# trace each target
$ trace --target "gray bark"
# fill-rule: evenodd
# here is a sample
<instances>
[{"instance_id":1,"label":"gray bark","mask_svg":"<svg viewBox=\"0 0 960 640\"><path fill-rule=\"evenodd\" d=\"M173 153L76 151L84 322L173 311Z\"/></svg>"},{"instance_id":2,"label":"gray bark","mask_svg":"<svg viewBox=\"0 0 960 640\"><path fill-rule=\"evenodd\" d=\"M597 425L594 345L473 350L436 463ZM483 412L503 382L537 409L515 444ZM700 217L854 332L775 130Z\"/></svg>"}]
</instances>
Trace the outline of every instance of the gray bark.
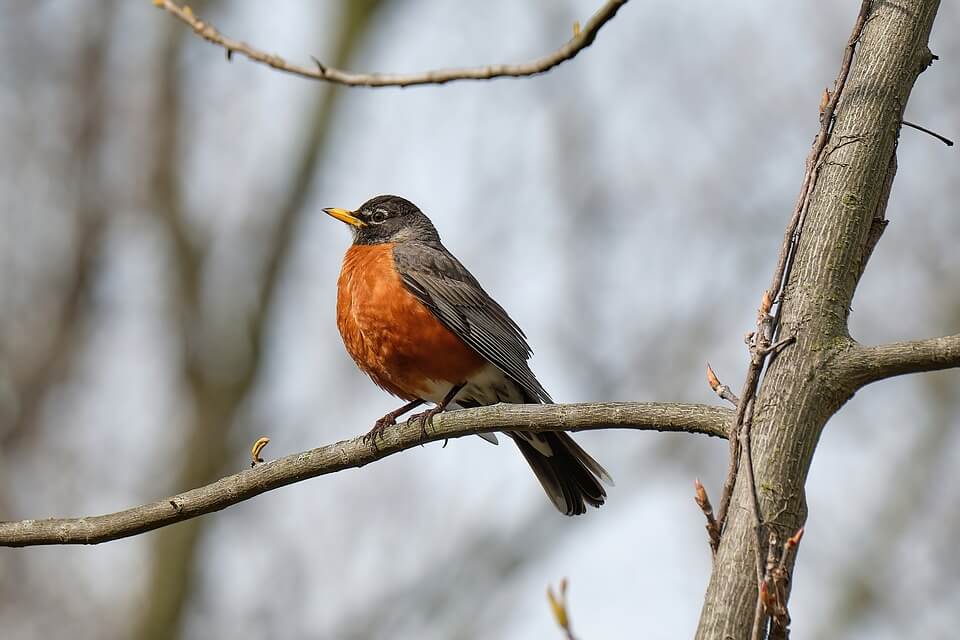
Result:
<instances>
[{"instance_id":1,"label":"gray bark","mask_svg":"<svg viewBox=\"0 0 960 640\"><path fill-rule=\"evenodd\" d=\"M896 164L894 158L902 115L915 79L933 60L926 44L939 4L936 0L904 0L898 3L874 2L837 113L826 162L821 168L783 299L781 336L796 335L796 343L774 358L759 389L752 437L757 489L763 521L784 539L804 524L807 513L803 488L815 449L824 425L865 381L849 375L848 354L862 352L849 335L847 321L856 286L877 236L875 218L881 220ZM730 513L708 587L696 638L705 639L750 638L757 596L755 549L748 490L742 472L737 479Z\"/></svg>"},{"instance_id":2,"label":"gray bark","mask_svg":"<svg viewBox=\"0 0 960 640\"><path fill-rule=\"evenodd\" d=\"M361 437L290 455L158 501L111 514L76 518L33 519L16 522L0 522L0 546L14 547L59 544L97 544L162 528L220 510L283 486L350 468L358 468L399 452L430 442L469 435L515 429L533 432L571 431L617 428L701 434L723 438L734 414L730 409L694 404L664 403L592 403L588 404L517 405L502 404L474 409L460 410L437 415L424 438L419 425L405 421L386 431L375 448Z\"/></svg>"}]
</instances>

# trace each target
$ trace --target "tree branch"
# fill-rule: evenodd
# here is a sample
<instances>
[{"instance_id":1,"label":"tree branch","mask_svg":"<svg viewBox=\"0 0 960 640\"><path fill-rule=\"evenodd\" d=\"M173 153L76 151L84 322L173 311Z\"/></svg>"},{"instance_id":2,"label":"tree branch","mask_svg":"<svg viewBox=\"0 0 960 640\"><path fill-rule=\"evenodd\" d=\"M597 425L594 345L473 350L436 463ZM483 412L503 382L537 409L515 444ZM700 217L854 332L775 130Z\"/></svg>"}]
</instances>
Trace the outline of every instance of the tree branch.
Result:
<instances>
[{"instance_id":1,"label":"tree branch","mask_svg":"<svg viewBox=\"0 0 960 640\"><path fill-rule=\"evenodd\" d=\"M757 329L754 335L755 341L748 343L751 353L751 360L736 417L736 431L743 427L746 404L754 397L758 389L760 377L769 355L777 355L767 349L778 334L783 303L783 293L790 275L804 220L808 212L821 167L829 153L828 148L836 109L845 88L856 46L860 38L872 5L872 0L862 0L857 19L845 48L839 71L834 83L834 91L825 93L820 115L820 128L806 160L800 192L792 215L784 234L771 282L763 297L758 315ZM738 438L730 438L730 464L727 479L724 485L718 512L718 522L722 532L725 525L739 465L739 455ZM777 310L771 319L769 314L773 304L777 304Z\"/></svg>"},{"instance_id":2,"label":"tree branch","mask_svg":"<svg viewBox=\"0 0 960 640\"><path fill-rule=\"evenodd\" d=\"M887 194L885 183L895 149L899 122L917 77L932 59L927 44L938 6L937 0L903 0L899 3L863 2L845 53L836 89L823 101L822 124L833 123L826 131L826 143L807 168L797 229L803 231L798 243L792 243L783 272L781 300L772 323L787 337L796 337L793 345L768 362L756 399L756 415L750 438L763 529L783 540L803 527L807 512L804 488L818 442L828 420L851 396L854 385L834 365L857 347L848 336L849 307L858 283L864 251ZM740 473L731 496L729 513L713 568L696 637L700 640L748 637L757 620L758 588L755 567L748 559L756 556L755 515L749 504L754 489ZM788 590L784 589L783 613L777 605L776 613L785 623ZM760 630L764 629L766 611L760 611ZM822 125L817 146L825 133ZM741 404L751 397L741 394Z\"/></svg>"},{"instance_id":3,"label":"tree branch","mask_svg":"<svg viewBox=\"0 0 960 640\"><path fill-rule=\"evenodd\" d=\"M901 375L960 367L960 334L915 341L900 342L868 347L858 346L842 354L839 358L838 366L841 374L854 382L857 389L881 380Z\"/></svg>"},{"instance_id":4,"label":"tree branch","mask_svg":"<svg viewBox=\"0 0 960 640\"><path fill-rule=\"evenodd\" d=\"M403 423L388 431L376 450L359 437L284 457L172 497L111 514L88 517L33 520L0 523L0 546L18 547L36 545L73 544L95 544L135 535L217 511L275 489L311 478L365 465L421 444L420 426ZM639 403L594 403L562 405L500 405L445 413L437 416L426 442L509 429L537 432L594 430L612 428L694 433L726 438L733 413L730 409L694 404Z\"/></svg>"},{"instance_id":5,"label":"tree branch","mask_svg":"<svg viewBox=\"0 0 960 640\"><path fill-rule=\"evenodd\" d=\"M541 74L573 58L592 44L601 27L613 18L617 12L629 0L609 0L591 17L582 30L575 29L575 34L566 44L550 54L525 63L488 65L483 67L435 70L410 74L354 73L323 65L315 59L316 67L306 67L288 62L279 56L261 51L245 43L222 35L210 24L198 18L189 7L180 5L172 0L154 0L155 5L165 10L192 28L194 32L208 41L225 49L228 60L237 52L251 60L297 76L345 85L373 87L442 84L458 80L487 80L502 77L523 77Z\"/></svg>"}]
</instances>

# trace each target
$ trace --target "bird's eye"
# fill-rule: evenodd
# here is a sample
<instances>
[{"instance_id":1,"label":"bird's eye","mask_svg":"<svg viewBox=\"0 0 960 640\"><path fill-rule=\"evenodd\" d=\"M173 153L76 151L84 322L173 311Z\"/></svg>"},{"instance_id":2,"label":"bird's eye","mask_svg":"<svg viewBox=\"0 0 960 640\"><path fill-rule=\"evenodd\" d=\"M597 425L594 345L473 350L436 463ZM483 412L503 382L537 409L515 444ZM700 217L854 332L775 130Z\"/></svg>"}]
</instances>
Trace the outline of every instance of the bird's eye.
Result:
<instances>
[{"instance_id":1,"label":"bird's eye","mask_svg":"<svg viewBox=\"0 0 960 640\"><path fill-rule=\"evenodd\" d=\"M382 210L376 210L371 214L370 218L370 222L374 224L380 224L384 222L388 217L386 213Z\"/></svg>"}]
</instances>

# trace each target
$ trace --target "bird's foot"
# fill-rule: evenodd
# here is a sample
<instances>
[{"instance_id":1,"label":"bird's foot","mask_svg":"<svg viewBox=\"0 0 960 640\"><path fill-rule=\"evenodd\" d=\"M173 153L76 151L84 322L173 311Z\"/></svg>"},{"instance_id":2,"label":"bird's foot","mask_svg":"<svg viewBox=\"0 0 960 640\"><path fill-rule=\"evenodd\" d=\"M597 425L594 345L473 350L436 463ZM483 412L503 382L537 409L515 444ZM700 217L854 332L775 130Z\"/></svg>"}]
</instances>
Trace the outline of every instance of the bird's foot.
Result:
<instances>
[{"instance_id":1,"label":"bird's foot","mask_svg":"<svg viewBox=\"0 0 960 640\"><path fill-rule=\"evenodd\" d=\"M434 416L444 411L446 409L442 406L438 406L412 416L407 420L410 425L419 422L420 426L420 437L421 443L426 440L428 434L427 431L427 427L432 425Z\"/></svg>"},{"instance_id":2,"label":"bird's foot","mask_svg":"<svg viewBox=\"0 0 960 640\"><path fill-rule=\"evenodd\" d=\"M374 426L368 433L363 436L362 441L365 443L369 442L375 451L377 449L376 440L378 437L383 440L385 428L396 425L396 421L395 416L391 413L380 418L376 421Z\"/></svg>"}]
</instances>

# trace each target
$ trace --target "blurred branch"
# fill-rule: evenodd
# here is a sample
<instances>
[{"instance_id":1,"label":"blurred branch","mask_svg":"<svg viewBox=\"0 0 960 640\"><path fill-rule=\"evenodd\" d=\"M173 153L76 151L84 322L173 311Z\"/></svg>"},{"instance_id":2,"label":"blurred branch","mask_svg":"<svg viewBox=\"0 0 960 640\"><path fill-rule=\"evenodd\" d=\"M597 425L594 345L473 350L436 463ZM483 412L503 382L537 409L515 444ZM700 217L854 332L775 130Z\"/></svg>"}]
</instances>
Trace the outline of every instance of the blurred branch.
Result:
<instances>
[{"instance_id":1,"label":"blurred branch","mask_svg":"<svg viewBox=\"0 0 960 640\"><path fill-rule=\"evenodd\" d=\"M26 24L49 24L38 16L46 9L37 3L24 3L18 16L5 11L4 20L7 24L5 59L9 65L24 64L21 55L29 55L30 63L23 69L38 79L69 78L69 94L64 99L65 110L43 110L43 126L64 136L54 152L32 171L42 171L44 182L64 187L56 209L72 213L75 225L67 255L62 258L33 250L36 260L63 266L56 293L57 307L47 322L32 322L26 332L16 336L39 351L21 374L14 369L15 410L8 423L0 411L0 519L16 507L18 497L34 488L14 462L32 458L56 465L47 437L59 438L61 434L45 410L58 391L84 377L76 371L87 350L92 317L96 310L96 285L114 204L100 158L109 144L106 132L110 119L106 83L109 73L110 35L115 27L115 2L99 2L97 17L85 11L71 22L80 36L68 50L42 46L42 52L16 52L18 46L9 40L13 30L23 32ZM0 600L5 617L4 636L19 635L9 628L9 613L27 620L35 609L37 567L33 558L19 555L6 557L0 564ZM45 591L45 606L60 613L50 617L64 629L74 617L63 614L67 602L52 591ZM54 222L40 211L34 211L36 224L50 224ZM32 90L15 82L9 86L26 98ZM21 202L31 202L30 188L25 186ZM5 124L17 129L24 125L17 120ZM63 117L66 128L61 130L58 121ZM5 274L6 278L17 278L16 272ZM12 239L22 243L14 229ZM117 616L123 615L123 607L117 607Z\"/></svg>"},{"instance_id":2,"label":"blurred branch","mask_svg":"<svg viewBox=\"0 0 960 640\"><path fill-rule=\"evenodd\" d=\"M225 345L220 358L231 359L226 353L251 353L249 357L234 358L243 366L232 366L229 381L209 374L220 365L209 361L211 351L193 343L195 335L210 337L211 309L206 308L201 297L201 283L212 257L206 250L195 245L181 199L177 159L180 104L180 77L175 63L185 31L169 22L170 33L160 59L164 61L160 91L162 110L154 118L156 158L152 200L163 215L173 237L179 281L180 338L184 361L184 376L192 402L193 413L176 488L205 484L224 472L231 426L253 387L263 360L264 342L275 297L305 199L313 180L339 91L325 91L308 111L303 124L308 132L298 140L293 180L275 218L257 240L263 247L265 255L261 279L253 285L256 290L249 311L249 332ZM193 521L189 525L165 531L156 537L148 602L132 635L140 639L167 638L178 632L185 601L189 601L196 550L202 533L202 521ZM333 55L338 64L347 62L363 41L363 36L380 4L378 0L349 2L337 26Z\"/></svg>"},{"instance_id":3,"label":"blurred branch","mask_svg":"<svg viewBox=\"0 0 960 640\"><path fill-rule=\"evenodd\" d=\"M924 421L901 438L896 457L871 489L881 498L874 507L867 501L860 508L865 511L857 530L849 533L850 538L861 542L841 554L842 558L823 579L834 588L835 594L823 615L819 617L809 637L820 640L854 636L857 629L862 629L867 623L885 625L895 602L907 591L918 593L922 578L899 590L891 586L904 583L898 572L897 556L945 557L930 552L928 547L931 530L923 528L923 523L936 522L936 529L951 533L950 523L937 519L937 509L942 506L943 470L953 468L956 415L960 404L955 385L949 376L930 376L923 379L923 391L917 404L927 411ZM954 301L950 322L960 322L959 299ZM916 618L910 616L904 621L912 631L918 623ZM950 569L943 568L944 575L950 575ZM902 637L922 635L910 632ZM877 557L887 559L881 563L876 562ZM956 588L951 585L941 594ZM907 550L897 548L904 544Z\"/></svg>"},{"instance_id":4,"label":"blurred branch","mask_svg":"<svg viewBox=\"0 0 960 640\"><path fill-rule=\"evenodd\" d=\"M548 585L546 593L552 614L558 626L563 630L565 640L576 640L571 625L567 597L568 579L562 578L558 589L559 595L554 594L552 587Z\"/></svg>"},{"instance_id":5,"label":"blurred branch","mask_svg":"<svg viewBox=\"0 0 960 640\"><path fill-rule=\"evenodd\" d=\"M183 397L179 400L189 411L182 444L187 454L177 458L171 478L171 487L192 486L210 480L225 448L225 416L229 416L232 406L227 391L205 386L198 346L192 336L204 334L196 329L201 321L201 287L205 256L193 239L184 208L178 162L182 108L177 61L185 39L181 29L161 29L162 36L155 59L157 65L154 112L144 114L150 152L143 154L150 160L146 199L170 234L173 272L175 280L171 301L177 343L182 361ZM136 608L128 635L143 640L158 640L177 637L183 612L190 597L190 582L199 527L192 524L152 537L146 571L144 605Z\"/></svg>"},{"instance_id":6,"label":"blurred branch","mask_svg":"<svg viewBox=\"0 0 960 640\"><path fill-rule=\"evenodd\" d=\"M36 429L39 413L49 391L66 378L73 358L84 346L85 318L111 207L106 201L109 196L99 159L105 137L106 92L104 82L108 53L108 36L113 26L112 18L85 23L83 27L87 35L82 45L72 58L73 64L70 71L74 121L67 151L67 165L73 173L50 179L70 185L70 203L74 207L77 229L72 260L68 265L59 309L53 321L50 340L33 342L48 345L28 372L17 381L17 411L11 425L0 424L0 443L7 450ZM105 15L113 16L113 4L103 7Z\"/></svg>"},{"instance_id":7,"label":"blurred branch","mask_svg":"<svg viewBox=\"0 0 960 640\"><path fill-rule=\"evenodd\" d=\"M914 341L900 342L868 347L858 346L842 354L839 364L841 375L848 376L860 388L874 382L901 375L960 367L960 333L950 336Z\"/></svg>"},{"instance_id":8,"label":"blurred branch","mask_svg":"<svg viewBox=\"0 0 960 640\"><path fill-rule=\"evenodd\" d=\"M253 360L251 369L258 369L263 356L268 314L274 307L275 299L285 262L292 248L310 189L313 183L333 120L334 110L343 92L330 89L321 95L311 109L305 123L306 133L302 136L292 181L286 192L287 196L278 208L278 217L265 242L269 248L263 268L263 277L256 303L252 309L251 328ZM353 0L346 6L336 31L338 41L332 54L336 64L347 64L363 42L377 12L384 4L380 0Z\"/></svg>"},{"instance_id":9,"label":"blurred branch","mask_svg":"<svg viewBox=\"0 0 960 640\"><path fill-rule=\"evenodd\" d=\"M340 612L341 623L331 628L326 637L352 639L417 637L418 619L428 619L432 628L445 630L445 637L454 640L467 640L473 638L499 637L510 617L502 615L504 602L511 602L507 586L563 545L563 541L574 534L576 527L556 526L554 508L545 501L537 501L518 520L508 523L501 519L486 519L455 537L456 548L448 553L432 553L428 568L398 581L381 584L377 592L365 594L359 607L349 607ZM372 599L378 603L375 615L371 615L368 603ZM491 597L477 598L477 593L489 593ZM470 589L457 588L468 582ZM519 539L524 541L523 545L516 544Z\"/></svg>"},{"instance_id":10,"label":"blurred branch","mask_svg":"<svg viewBox=\"0 0 960 640\"><path fill-rule=\"evenodd\" d=\"M396 86L400 87L429 84L442 84L458 80L487 80L502 77L525 77L543 73L575 57L578 53L592 44L602 26L612 19L618 11L629 0L609 0L591 17L582 30L574 29L574 36L564 45L549 55L522 64L502 64L471 68L437 70L408 74L354 73L326 66L315 59L316 67L305 67L288 62L279 56L258 50L243 42L232 39L221 34L210 24L198 18L190 8L169 0L154 0L155 5L165 10L192 28L194 32L208 41L225 49L229 61L236 52L252 60L293 75L345 85L373 87Z\"/></svg>"},{"instance_id":11,"label":"blurred branch","mask_svg":"<svg viewBox=\"0 0 960 640\"><path fill-rule=\"evenodd\" d=\"M53 336L41 359L17 386L18 408L10 425L0 425L0 445L7 450L15 447L21 439L29 435L37 425L38 414L49 391L63 379L75 354L83 344L82 334L86 327L84 310L90 294L91 285L104 233L105 222L101 216L80 214L78 218L81 226L76 242L76 255L69 281L65 286L65 295L54 324Z\"/></svg>"},{"instance_id":12,"label":"blurred branch","mask_svg":"<svg viewBox=\"0 0 960 640\"><path fill-rule=\"evenodd\" d=\"M730 409L693 404L644 403L593 403L564 405L498 405L441 414L434 419L432 433L422 440L419 425L404 423L388 431L376 449L356 438L281 458L172 497L123 511L99 516L0 523L0 546L20 546L66 544L95 544L139 534L220 510L274 489L315 477L362 466L424 443L470 435L513 429L532 432L573 431L619 428L667 432L686 432L725 438L733 413Z\"/></svg>"}]
</instances>

